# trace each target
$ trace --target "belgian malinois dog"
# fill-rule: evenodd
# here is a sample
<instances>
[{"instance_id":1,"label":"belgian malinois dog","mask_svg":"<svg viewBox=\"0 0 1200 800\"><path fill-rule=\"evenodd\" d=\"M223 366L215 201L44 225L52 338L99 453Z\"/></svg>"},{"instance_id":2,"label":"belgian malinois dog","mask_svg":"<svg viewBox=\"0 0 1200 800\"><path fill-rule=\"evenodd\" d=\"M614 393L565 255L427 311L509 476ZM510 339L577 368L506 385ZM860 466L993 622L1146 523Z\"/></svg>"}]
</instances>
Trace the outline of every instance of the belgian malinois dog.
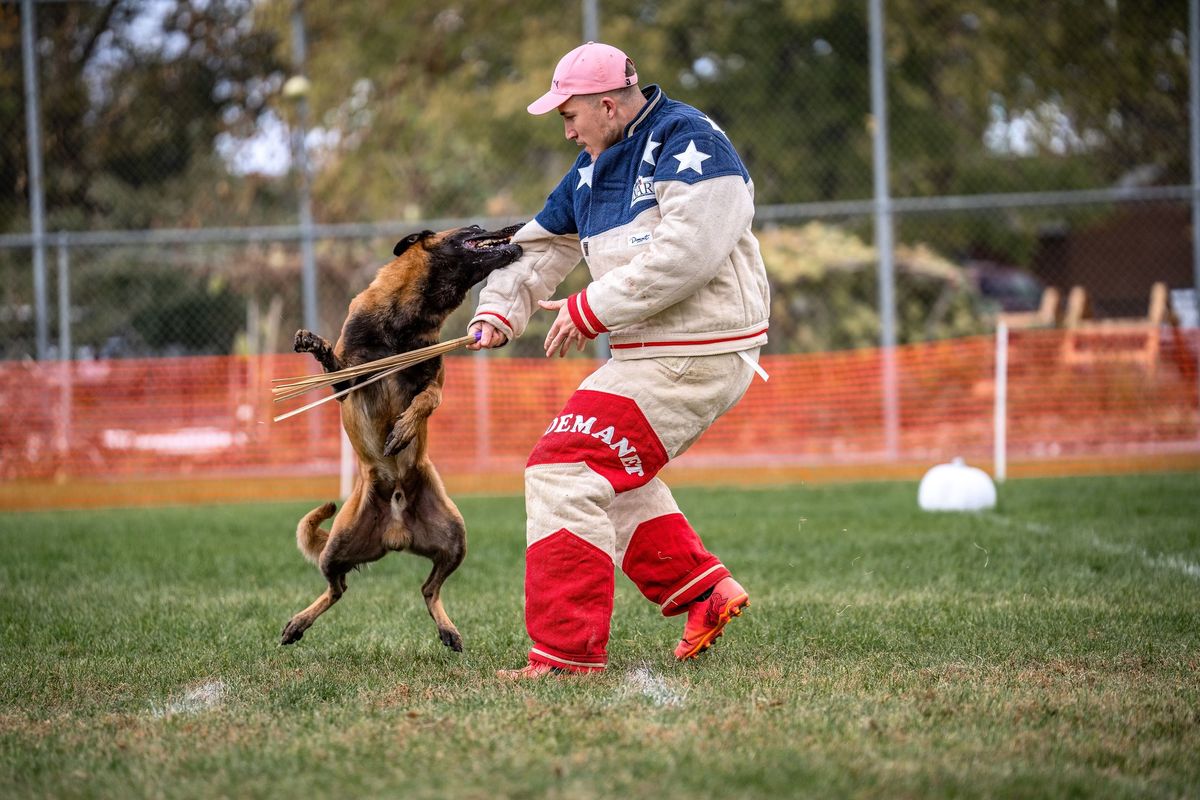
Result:
<instances>
[{"instance_id":1,"label":"belgian malinois dog","mask_svg":"<svg viewBox=\"0 0 1200 800\"><path fill-rule=\"evenodd\" d=\"M383 557L389 551L409 551L433 560L433 569L421 589L442 643L461 652L462 638L441 604L440 591L444 581L461 564L466 552L466 524L427 455L427 420L441 402L445 371L441 357L418 364L340 398L342 424L358 457L358 471L351 493L328 532L318 526L338 510L332 501L311 511L297 524L297 544L302 553L318 566L329 586L309 607L294 616L282 630L281 645L296 643L315 620L343 596L348 571ZM372 283L352 300L336 346L306 329L296 332L294 351L312 353L328 373L437 343L444 319L463 302L468 290L494 270L512 264L521 254L521 248L509 241L520 225L489 233L476 226L435 233L429 230L407 236L394 247L395 259L380 269ZM354 384L350 381L333 385L338 392Z\"/></svg>"}]
</instances>

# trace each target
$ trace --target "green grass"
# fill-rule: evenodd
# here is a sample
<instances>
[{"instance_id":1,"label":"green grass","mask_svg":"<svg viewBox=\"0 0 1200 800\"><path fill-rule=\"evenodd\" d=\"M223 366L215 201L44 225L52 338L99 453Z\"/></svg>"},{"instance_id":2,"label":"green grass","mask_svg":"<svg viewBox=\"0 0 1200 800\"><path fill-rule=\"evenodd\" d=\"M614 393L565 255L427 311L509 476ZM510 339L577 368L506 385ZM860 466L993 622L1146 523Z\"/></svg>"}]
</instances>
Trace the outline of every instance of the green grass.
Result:
<instances>
[{"instance_id":1,"label":"green grass","mask_svg":"<svg viewBox=\"0 0 1200 800\"><path fill-rule=\"evenodd\" d=\"M607 674L594 678L510 685L492 674L523 659L522 599L523 509L519 498L462 498L471 537L471 554L445 587L444 602L466 640L463 655L442 648L418 592L428 561L395 554L351 578L346 597L290 649L276 645L282 624L323 589L319 575L294 549L294 522L312 503L0 515L0 797L648 797L909 796L1174 797L1200 794L1200 476L1175 474L1008 482L998 511L974 515L921 513L914 483L677 492L688 516L752 594L753 606L701 660L679 666L669 658L682 622L664 618L620 577ZM208 703L187 696L206 690Z\"/></svg>"}]
</instances>

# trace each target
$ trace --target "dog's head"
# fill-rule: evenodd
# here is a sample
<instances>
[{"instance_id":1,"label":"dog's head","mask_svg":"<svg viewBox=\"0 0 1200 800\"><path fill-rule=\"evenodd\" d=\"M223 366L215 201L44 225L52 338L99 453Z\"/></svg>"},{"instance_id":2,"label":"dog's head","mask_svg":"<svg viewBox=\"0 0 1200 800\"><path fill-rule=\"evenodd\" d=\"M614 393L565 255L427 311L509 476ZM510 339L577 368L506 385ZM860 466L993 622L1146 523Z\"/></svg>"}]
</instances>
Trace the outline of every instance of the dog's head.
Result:
<instances>
[{"instance_id":1,"label":"dog's head","mask_svg":"<svg viewBox=\"0 0 1200 800\"><path fill-rule=\"evenodd\" d=\"M396 244L393 252L398 258L417 257L428 262L428 284L425 291L438 294L447 293L458 296L457 304L468 289L496 269L504 267L516 261L522 254L521 246L511 243L511 237L520 229L521 223L496 231L486 231L475 225L438 232L424 231L409 235Z\"/></svg>"}]
</instances>

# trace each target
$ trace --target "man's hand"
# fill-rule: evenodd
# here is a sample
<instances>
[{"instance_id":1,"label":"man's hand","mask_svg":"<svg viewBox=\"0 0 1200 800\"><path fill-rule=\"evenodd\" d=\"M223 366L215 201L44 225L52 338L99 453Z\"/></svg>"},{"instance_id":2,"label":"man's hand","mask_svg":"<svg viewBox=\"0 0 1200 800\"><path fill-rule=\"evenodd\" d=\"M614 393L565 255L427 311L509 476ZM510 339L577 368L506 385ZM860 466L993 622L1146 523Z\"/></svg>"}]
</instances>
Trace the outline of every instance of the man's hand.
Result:
<instances>
[{"instance_id":1,"label":"man's hand","mask_svg":"<svg viewBox=\"0 0 1200 800\"><path fill-rule=\"evenodd\" d=\"M550 329L545 341L545 350L547 357L551 357L556 351L560 357L564 357L573 341L576 345L576 349L582 351L586 342L586 338L576 326L567 308L567 300L551 300L549 301L539 301L539 306L546 310L557 310L557 316Z\"/></svg>"},{"instance_id":2,"label":"man's hand","mask_svg":"<svg viewBox=\"0 0 1200 800\"><path fill-rule=\"evenodd\" d=\"M477 337L475 342L467 345L468 349L472 350L491 349L503 346L507 341L506 336L491 324L484 321L478 321L469 326L468 334Z\"/></svg>"}]
</instances>

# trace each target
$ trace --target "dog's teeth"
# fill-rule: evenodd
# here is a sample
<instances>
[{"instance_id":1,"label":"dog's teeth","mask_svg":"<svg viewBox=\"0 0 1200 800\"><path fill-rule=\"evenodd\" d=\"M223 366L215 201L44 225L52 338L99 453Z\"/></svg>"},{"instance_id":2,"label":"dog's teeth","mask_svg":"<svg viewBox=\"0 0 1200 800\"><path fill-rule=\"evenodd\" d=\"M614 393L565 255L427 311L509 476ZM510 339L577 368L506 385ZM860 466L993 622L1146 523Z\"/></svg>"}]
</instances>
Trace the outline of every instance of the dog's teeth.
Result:
<instances>
[{"instance_id":1,"label":"dog's teeth","mask_svg":"<svg viewBox=\"0 0 1200 800\"><path fill-rule=\"evenodd\" d=\"M469 240L466 245L473 249L492 249L509 244L509 239L505 238L500 239L478 240Z\"/></svg>"}]
</instances>

